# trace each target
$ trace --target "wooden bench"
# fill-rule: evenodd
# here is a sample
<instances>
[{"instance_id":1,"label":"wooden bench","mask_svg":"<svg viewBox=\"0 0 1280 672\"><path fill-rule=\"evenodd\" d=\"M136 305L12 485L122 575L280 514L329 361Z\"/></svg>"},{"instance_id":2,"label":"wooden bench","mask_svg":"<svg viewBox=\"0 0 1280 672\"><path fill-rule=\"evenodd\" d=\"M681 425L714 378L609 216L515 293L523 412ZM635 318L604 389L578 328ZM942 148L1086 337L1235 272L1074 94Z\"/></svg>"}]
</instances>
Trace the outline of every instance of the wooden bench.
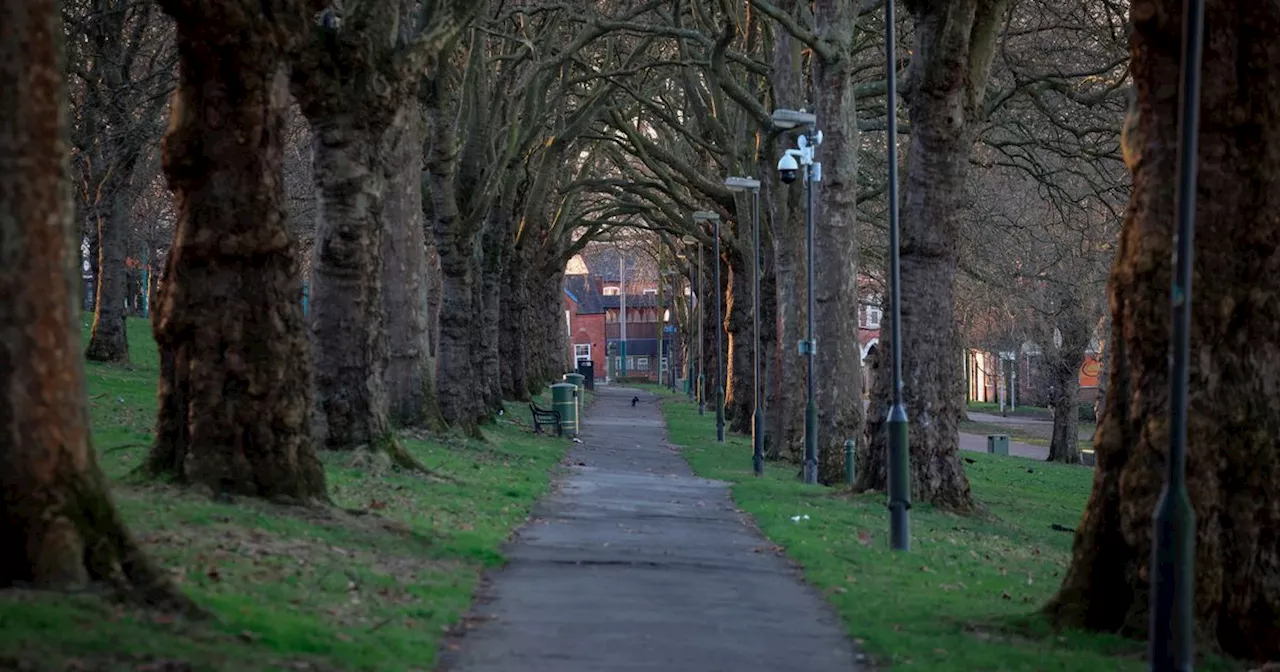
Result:
<instances>
[{"instance_id":1,"label":"wooden bench","mask_svg":"<svg viewBox=\"0 0 1280 672\"><path fill-rule=\"evenodd\" d=\"M535 433L542 433L542 425L548 425L554 428L556 436L562 436L561 415L558 411L540 408L535 402L530 402L529 406L531 411Z\"/></svg>"}]
</instances>

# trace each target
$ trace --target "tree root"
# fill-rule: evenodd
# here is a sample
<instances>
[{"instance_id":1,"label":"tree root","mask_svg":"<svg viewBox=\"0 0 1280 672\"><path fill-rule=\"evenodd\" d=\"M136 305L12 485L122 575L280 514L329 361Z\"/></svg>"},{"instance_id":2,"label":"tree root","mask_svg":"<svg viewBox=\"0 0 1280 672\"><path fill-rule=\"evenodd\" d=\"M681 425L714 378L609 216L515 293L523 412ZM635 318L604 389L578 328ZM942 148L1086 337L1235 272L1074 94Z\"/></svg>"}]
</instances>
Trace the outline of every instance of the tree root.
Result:
<instances>
[{"instance_id":1,"label":"tree root","mask_svg":"<svg viewBox=\"0 0 1280 672\"><path fill-rule=\"evenodd\" d=\"M402 471L419 474L434 479L455 484L461 483L458 479L432 469L413 456L396 437L390 436L376 445L376 452L384 454L389 458L393 468ZM357 448L357 450L369 450L372 446L365 445Z\"/></svg>"}]
</instances>

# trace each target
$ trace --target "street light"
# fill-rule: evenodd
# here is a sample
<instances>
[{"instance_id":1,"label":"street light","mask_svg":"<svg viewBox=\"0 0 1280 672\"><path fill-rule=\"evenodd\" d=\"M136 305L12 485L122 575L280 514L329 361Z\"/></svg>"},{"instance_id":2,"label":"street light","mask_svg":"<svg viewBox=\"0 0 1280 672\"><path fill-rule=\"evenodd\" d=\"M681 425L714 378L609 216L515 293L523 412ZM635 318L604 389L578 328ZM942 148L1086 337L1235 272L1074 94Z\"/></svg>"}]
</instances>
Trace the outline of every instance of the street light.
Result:
<instances>
[{"instance_id":1,"label":"street light","mask_svg":"<svg viewBox=\"0 0 1280 672\"><path fill-rule=\"evenodd\" d=\"M1200 75L1203 45L1203 4L1201 0L1184 2L1181 89L1180 139L1178 154L1177 221L1176 251L1172 286L1172 359L1170 375L1170 446L1166 482L1154 514L1151 576L1154 589L1150 595L1149 655L1151 671L1189 672L1192 668L1194 637L1194 592L1195 514L1189 498L1186 482L1186 455L1192 289L1198 146L1198 118L1200 103Z\"/></svg>"},{"instance_id":2,"label":"street light","mask_svg":"<svg viewBox=\"0 0 1280 672\"><path fill-rule=\"evenodd\" d=\"M891 301L892 385L893 402L887 422L888 440L888 493L890 516L890 546L892 550L907 551L910 546L909 522L910 496L909 457L909 428L903 393L900 254L900 234L898 185L896 56L894 3L890 2L886 4L885 32L888 69L888 87L887 138L889 181L888 185Z\"/></svg>"},{"instance_id":3,"label":"street light","mask_svg":"<svg viewBox=\"0 0 1280 672\"><path fill-rule=\"evenodd\" d=\"M675 393L676 377L675 372L674 341L671 346L666 345L667 322L669 312L674 318L674 311L660 304L659 308L662 328L659 337L659 349L660 371L663 358L663 349L666 351L665 359L667 364L667 384L671 392ZM671 288L670 294L672 295L669 304L672 308L675 304L674 292L677 284L674 279L679 273L672 268L664 268L661 273L666 285ZM659 386L664 384L660 373L659 378Z\"/></svg>"},{"instance_id":4,"label":"street light","mask_svg":"<svg viewBox=\"0 0 1280 672\"><path fill-rule=\"evenodd\" d=\"M731 191L738 192L750 191L753 195L753 245L754 249L753 266L753 387L754 405L752 425L753 471L756 476L763 476L765 428L764 395L762 390L761 369L760 312L761 307L760 294L760 272L759 197L760 181L752 178L731 176L725 179L724 183Z\"/></svg>"},{"instance_id":5,"label":"street light","mask_svg":"<svg viewBox=\"0 0 1280 672\"><path fill-rule=\"evenodd\" d=\"M697 263L695 296L697 305L697 328L698 354L697 361L696 394L699 415L703 415L705 411L704 369L703 336L703 318L700 304L702 293L702 250L700 241L696 236L688 235L682 238L683 242L690 246L697 245Z\"/></svg>"},{"instance_id":6,"label":"street light","mask_svg":"<svg viewBox=\"0 0 1280 672\"><path fill-rule=\"evenodd\" d=\"M694 361L691 344L686 344L687 357L686 355L687 371L685 382L686 393L690 401L693 401ZM682 251L677 253L677 259L684 261L688 261L689 267L689 319L692 320L694 314L693 307L694 293L693 289L694 275L694 269L692 256ZM685 238L682 242L688 242ZM691 327L688 331L692 332ZM692 338L692 334L688 335Z\"/></svg>"},{"instance_id":7,"label":"street light","mask_svg":"<svg viewBox=\"0 0 1280 672\"><path fill-rule=\"evenodd\" d=\"M725 438L724 395L725 397L723 359L722 355L723 347L723 325L721 279L720 246L720 218L717 213L708 211L698 211L693 213L693 218L696 223L708 221L714 222L714 244L715 280L714 293L717 319L716 324L716 366L717 370L716 405L716 415L717 441L723 443Z\"/></svg>"},{"instance_id":8,"label":"street light","mask_svg":"<svg viewBox=\"0 0 1280 672\"><path fill-rule=\"evenodd\" d=\"M808 331L807 338L799 343L799 352L807 357L807 400L805 420L805 456L803 479L806 484L817 484L817 412L815 392L815 356L816 352L815 323L816 307L814 293L815 282L813 201L814 197L814 184L821 181L821 164L814 161L815 149L822 143L822 132L816 129L816 114L779 108L770 115L776 129L790 130L804 125L805 129L797 139L798 149L786 149L778 165L779 177L785 183L795 182L798 170L802 169L806 188L806 218Z\"/></svg>"}]
</instances>

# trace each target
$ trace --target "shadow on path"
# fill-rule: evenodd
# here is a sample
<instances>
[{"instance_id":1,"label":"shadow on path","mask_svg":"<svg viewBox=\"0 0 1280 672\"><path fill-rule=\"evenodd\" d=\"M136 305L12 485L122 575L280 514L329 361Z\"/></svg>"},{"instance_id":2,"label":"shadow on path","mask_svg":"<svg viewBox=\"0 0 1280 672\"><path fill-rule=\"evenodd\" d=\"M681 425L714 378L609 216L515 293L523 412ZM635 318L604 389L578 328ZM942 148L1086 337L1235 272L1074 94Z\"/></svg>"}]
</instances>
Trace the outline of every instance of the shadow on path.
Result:
<instances>
[{"instance_id":1,"label":"shadow on path","mask_svg":"<svg viewBox=\"0 0 1280 672\"><path fill-rule=\"evenodd\" d=\"M602 386L584 424L582 440L569 454L570 471L535 509L534 517L508 549L509 565L492 575L469 619L476 625L457 641L458 651L442 653L441 669L456 672L589 672L635 671L706 672L846 671L857 669L855 650L832 611L799 578L797 573L732 505L727 483L696 478L675 449L668 447L656 396L636 390Z\"/></svg>"}]
</instances>

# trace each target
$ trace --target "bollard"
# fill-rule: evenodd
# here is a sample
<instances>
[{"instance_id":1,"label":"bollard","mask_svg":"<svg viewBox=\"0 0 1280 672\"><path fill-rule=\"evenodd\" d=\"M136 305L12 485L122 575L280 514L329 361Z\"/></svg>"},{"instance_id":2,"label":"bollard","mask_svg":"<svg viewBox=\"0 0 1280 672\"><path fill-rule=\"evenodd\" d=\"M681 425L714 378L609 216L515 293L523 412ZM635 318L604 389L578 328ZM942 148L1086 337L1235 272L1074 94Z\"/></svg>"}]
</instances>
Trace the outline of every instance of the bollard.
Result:
<instances>
[{"instance_id":1,"label":"bollard","mask_svg":"<svg viewBox=\"0 0 1280 672\"><path fill-rule=\"evenodd\" d=\"M852 485L855 479L855 463L854 459L855 449L855 441L849 438L844 445L845 475L845 483Z\"/></svg>"},{"instance_id":2,"label":"bollard","mask_svg":"<svg viewBox=\"0 0 1280 672\"><path fill-rule=\"evenodd\" d=\"M560 413L562 435L572 438L576 436L578 431L577 406L577 387L570 383L558 383L551 386L553 402L552 409Z\"/></svg>"}]
</instances>

